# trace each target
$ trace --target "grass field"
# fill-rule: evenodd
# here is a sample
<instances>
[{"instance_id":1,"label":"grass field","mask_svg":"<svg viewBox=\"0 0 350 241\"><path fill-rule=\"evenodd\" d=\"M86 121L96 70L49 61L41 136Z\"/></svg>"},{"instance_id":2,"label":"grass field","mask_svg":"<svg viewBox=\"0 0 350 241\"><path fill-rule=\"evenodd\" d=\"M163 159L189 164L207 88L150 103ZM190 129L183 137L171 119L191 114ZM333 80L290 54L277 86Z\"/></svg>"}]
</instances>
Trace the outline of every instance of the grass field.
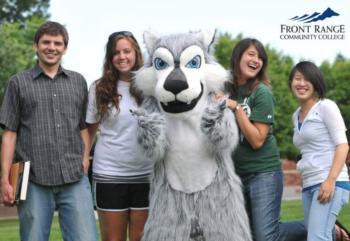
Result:
<instances>
[{"instance_id":1,"label":"grass field","mask_svg":"<svg viewBox=\"0 0 350 241\"><path fill-rule=\"evenodd\" d=\"M299 200L295 201L286 201L282 202L281 219L281 221L299 220L303 219L303 213L302 202ZM347 204L347 205L343 207L341 212L338 218L339 221L343 224L349 229L350 229L350 204Z\"/></svg>"},{"instance_id":2,"label":"grass field","mask_svg":"<svg viewBox=\"0 0 350 241\"><path fill-rule=\"evenodd\" d=\"M10 220L0 220L0 241L18 241L20 240L19 235L18 221L17 219L14 219ZM52 225L50 237L50 241L60 241L62 240L58 222L57 217L55 217L55 219Z\"/></svg>"},{"instance_id":3,"label":"grass field","mask_svg":"<svg viewBox=\"0 0 350 241\"><path fill-rule=\"evenodd\" d=\"M282 203L282 207L281 220L284 221L295 220L299 220L303 219L302 206L301 201L286 201ZM0 241L19 241L18 226L18 220L0 220ZM350 206L348 203L342 210L338 219L347 227L350 228ZM51 229L50 241L60 241L62 240L58 222L57 218L56 216Z\"/></svg>"}]
</instances>

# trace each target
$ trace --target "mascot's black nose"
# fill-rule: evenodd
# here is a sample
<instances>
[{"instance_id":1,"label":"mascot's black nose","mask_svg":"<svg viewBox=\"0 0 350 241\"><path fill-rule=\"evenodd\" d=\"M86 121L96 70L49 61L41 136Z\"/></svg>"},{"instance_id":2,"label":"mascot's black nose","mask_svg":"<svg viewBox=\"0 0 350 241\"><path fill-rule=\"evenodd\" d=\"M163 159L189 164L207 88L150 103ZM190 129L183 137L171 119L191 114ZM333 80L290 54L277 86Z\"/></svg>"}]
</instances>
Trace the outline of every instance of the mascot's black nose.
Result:
<instances>
[{"instance_id":1,"label":"mascot's black nose","mask_svg":"<svg viewBox=\"0 0 350 241\"><path fill-rule=\"evenodd\" d=\"M171 92L176 95L182 91L190 87L188 86L187 82L186 77L180 68L176 67L175 68L169 75L166 79L164 85L164 89Z\"/></svg>"}]
</instances>

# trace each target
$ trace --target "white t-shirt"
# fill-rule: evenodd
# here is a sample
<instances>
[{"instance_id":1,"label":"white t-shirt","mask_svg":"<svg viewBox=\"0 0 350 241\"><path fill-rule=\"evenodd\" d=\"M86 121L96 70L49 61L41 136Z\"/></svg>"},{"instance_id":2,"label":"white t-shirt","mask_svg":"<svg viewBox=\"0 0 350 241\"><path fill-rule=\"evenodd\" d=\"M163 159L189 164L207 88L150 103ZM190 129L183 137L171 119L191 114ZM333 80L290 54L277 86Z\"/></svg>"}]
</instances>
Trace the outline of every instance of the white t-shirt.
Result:
<instances>
[{"instance_id":1,"label":"white t-shirt","mask_svg":"<svg viewBox=\"0 0 350 241\"><path fill-rule=\"evenodd\" d=\"M302 173L303 188L309 187L321 183L327 179L333 160L336 146L339 144L348 143L346 135L346 129L345 124L338 107L335 102L328 99L324 99L317 102L311 109L304 120L299 131L298 126L298 118L300 110L300 106L293 115L294 132L293 139L293 143L299 148L303 158L297 163L297 169ZM343 168L336 181L348 181L349 179L345 163Z\"/></svg>"},{"instance_id":2,"label":"white t-shirt","mask_svg":"<svg viewBox=\"0 0 350 241\"><path fill-rule=\"evenodd\" d=\"M122 96L119 105L119 113L114 106L110 111L107 118L103 119L99 126L100 133L95 147L93 165L93 171L94 175L109 177L140 176L150 173L153 167L153 162L145 157L141 151L141 147L137 141L137 121L135 117L131 115L130 110L134 110L138 108L136 101L130 94L129 90L130 86L129 82L118 80L118 93ZM100 121L100 117L97 115L97 111L95 94L96 82L91 85L89 92L89 96L86 120L87 123L96 123Z\"/></svg>"}]
</instances>

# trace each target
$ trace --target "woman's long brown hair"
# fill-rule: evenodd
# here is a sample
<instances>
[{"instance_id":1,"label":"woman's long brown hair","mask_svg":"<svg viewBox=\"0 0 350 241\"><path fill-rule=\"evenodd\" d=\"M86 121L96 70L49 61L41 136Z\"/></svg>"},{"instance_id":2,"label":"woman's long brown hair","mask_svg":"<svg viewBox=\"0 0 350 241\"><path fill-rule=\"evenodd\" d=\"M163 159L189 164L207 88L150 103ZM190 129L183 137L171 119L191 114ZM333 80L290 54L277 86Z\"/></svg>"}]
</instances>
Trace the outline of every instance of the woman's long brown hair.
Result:
<instances>
[{"instance_id":1,"label":"woman's long brown hair","mask_svg":"<svg viewBox=\"0 0 350 241\"><path fill-rule=\"evenodd\" d=\"M247 92L243 94L245 97L250 95L257 85L261 82L269 86L269 80L267 76L267 71L268 59L267 54L261 42L256 39L247 38L240 41L234 48L232 52L230 64L231 73L232 77L231 82L227 83L226 88L229 90L231 98L236 99L238 84L238 80L241 74L240 65L241 58L243 54L250 46L254 46L258 52L259 58L261 58L263 62L263 66L257 75L253 78L248 80L248 87Z\"/></svg>"},{"instance_id":2,"label":"woman's long brown hair","mask_svg":"<svg viewBox=\"0 0 350 241\"><path fill-rule=\"evenodd\" d=\"M119 94L117 86L120 76L118 70L114 67L113 62L113 58L115 54L115 50L117 42L121 39L125 39L130 42L135 52L136 58L135 64L131 71L137 71L143 64L143 59L141 51L139 46L134 37L124 35L120 34L115 36L111 35L110 36L106 45L106 51L104 61L102 77L96 81L96 96L97 112L98 116L102 119L106 117L110 108L115 107L119 111L120 94ZM142 102L142 97L141 92L136 90L134 86L132 80L130 88L130 93L135 99L139 106Z\"/></svg>"}]
</instances>

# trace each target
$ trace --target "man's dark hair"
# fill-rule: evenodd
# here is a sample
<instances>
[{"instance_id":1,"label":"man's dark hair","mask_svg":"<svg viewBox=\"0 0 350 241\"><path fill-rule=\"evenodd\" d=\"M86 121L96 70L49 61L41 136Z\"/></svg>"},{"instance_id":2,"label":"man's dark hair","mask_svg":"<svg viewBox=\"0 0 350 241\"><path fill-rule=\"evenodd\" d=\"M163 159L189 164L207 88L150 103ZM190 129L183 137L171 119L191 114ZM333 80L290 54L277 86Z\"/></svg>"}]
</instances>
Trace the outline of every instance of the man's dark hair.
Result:
<instances>
[{"instance_id":1,"label":"man's dark hair","mask_svg":"<svg viewBox=\"0 0 350 241\"><path fill-rule=\"evenodd\" d=\"M67 30L66 29L64 26L57 22L49 21L47 21L47 22L40 26L36 32L34 38L34 43L38 44L39 41L41 37L45 34L55 36L60 35L62 36L64 41L65 47L67 47L69 39Z\"/></svg>"}]
</instances>

